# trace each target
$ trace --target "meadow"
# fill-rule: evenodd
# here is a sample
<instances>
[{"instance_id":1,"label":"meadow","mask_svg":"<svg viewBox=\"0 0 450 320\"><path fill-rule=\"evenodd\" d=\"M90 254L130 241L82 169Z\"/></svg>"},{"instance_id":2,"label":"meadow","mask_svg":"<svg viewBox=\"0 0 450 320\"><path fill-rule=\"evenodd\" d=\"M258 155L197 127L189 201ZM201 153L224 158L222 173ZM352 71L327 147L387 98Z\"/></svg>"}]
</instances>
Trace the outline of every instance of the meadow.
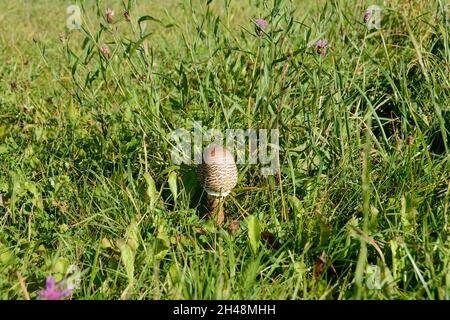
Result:
<instances>
[{"instance_id":1,"label":"meadow","mask_svg":"<svg viewBox=\"0 0 450 320\"><path fill-rule=\"evenodd\" d=\"M0 1L0 299L38 299L48 276L71 286L70 299L450 299L450 236L449 213L450 183L450 4L444 0L340 0L318 1L294 0L226 0L22 1ZM217 225L214 218L204 214L205 193L197 178L197 168L194 164L175 163L171 156L175 143L170 134L180 127L194 133L194 121L223 132L229 129L273 129L279 131L279 161L275 175L261 175L262 163L239 163L238 183L225 201L225 224ZM364 15L371 4L381 7L379 25L370 29ZM68 28L78 14L67 7L78 5L81 28ZM257 23L258 18L268 22L263 26Z\"/></svg>"}]
</instances>

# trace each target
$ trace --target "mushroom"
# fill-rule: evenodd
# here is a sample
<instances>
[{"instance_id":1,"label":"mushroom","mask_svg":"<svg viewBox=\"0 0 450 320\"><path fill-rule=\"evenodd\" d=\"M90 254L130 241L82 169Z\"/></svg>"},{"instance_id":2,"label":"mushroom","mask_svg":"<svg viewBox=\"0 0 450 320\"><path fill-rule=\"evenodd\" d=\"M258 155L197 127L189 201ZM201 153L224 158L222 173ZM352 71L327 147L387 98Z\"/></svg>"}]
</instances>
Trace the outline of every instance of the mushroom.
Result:
<instances>
[{"instance_id":1,"label":"mushroom","mask_svg":"<svg viewBox=\"0 0 450 320\"><path fill-rule=\"evenodd\" d=\"M224 216L223 202L225 198L237 184L238 172L232 153L227 149L215 144L212 144L205 149L203 153L203 160L198 169L198 176L201 183L207 193L207 206L210 214L217 212L216 224L222 225L224 221L225 215Z\"/></svg>"}]
</instances>

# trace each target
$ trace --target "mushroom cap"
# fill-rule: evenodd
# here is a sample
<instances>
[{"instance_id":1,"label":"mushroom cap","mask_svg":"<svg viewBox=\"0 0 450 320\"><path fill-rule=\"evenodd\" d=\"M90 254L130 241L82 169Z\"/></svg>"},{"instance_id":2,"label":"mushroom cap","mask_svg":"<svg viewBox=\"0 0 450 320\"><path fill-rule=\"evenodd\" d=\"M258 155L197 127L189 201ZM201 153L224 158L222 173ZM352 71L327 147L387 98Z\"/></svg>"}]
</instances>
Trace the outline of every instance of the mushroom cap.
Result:
<instances>
[{"instance_id":1,"label":"mushroom cap","mask_svg":"<svg viewBox=\"0 0 450 320\"><path fill-rule=\"evenodd\" d=\"M237 184L238 172L232 153L227 149L219 145L212 144L206 148L203 153L203 160L198 169L198 176L201 183L209 195L218 197L221 196L225 198Z\"/></svg>"}]
</instances>

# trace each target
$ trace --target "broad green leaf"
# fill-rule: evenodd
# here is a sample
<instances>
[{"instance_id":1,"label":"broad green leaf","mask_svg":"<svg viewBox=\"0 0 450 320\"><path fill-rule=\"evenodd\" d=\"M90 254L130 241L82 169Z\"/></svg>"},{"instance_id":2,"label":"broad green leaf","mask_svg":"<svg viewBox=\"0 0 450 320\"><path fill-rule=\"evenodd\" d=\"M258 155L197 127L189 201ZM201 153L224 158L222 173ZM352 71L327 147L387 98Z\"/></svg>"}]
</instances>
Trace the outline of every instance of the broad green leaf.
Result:
<instances>
[{"instance_id":1,"label":"broad green leaf","mask_svg":"<svg viewBox=\"0 0 450 320\"><path fill-rule=\"evenodd\" d=\"M6 266L10 264L13 264L15 259L15 255L14 255L13 251L3 248L3 250L0 246L0 265Z\"/></svg>"},{"instance_id":2,"label":"broad green leaf","mask_svg":"<svg viewBox=\"0 0 450 320\"><path fill-rule=\"evenodd\" d=\"M247 218L248 232L249 240L253 253L256 255L258 251L261 237L261 232L259 220L254 216L250 216Z\"/></svg>"},{"instance_id":3,"label":"broad green leaf","mask_svg":"<svg viewBox=\"0 0 450 320\"><path fill-rule=\"evenodd\" d=\"M401 197L401 208L400 213L401 223L403 228L405 232L412 232L413 230L413 216L414 211L412 210L408 204L407 199L403 194Z\"/></svg>"},{"instance_id":4,"label":"broad green leaf","mask_svg":"<svg viewBox=\"0 0 450 320\"><path fill-rule=\"evenodd\" d=\"M130 245L129 245L122 240L118 240L116 243L118 248L119 248L121 254L121 258L122 262L124 265L128 280L130 284L134 282L134 265L135 255Z\"/></svg>"},{"instance_id":5,"label":"broad green leaf","mask_svg":"<svg viewBox=\"0 0 450 320\"><path fill-rule=\"evenodd\" d=\"M52 268L52 273L55 277L55 280L58 281L62 280L64 275L66 272L69 266L69 261L66 259L62 257L60 257L53 263Z\"/></svg>"},{"instance_id":6,"label":"broad green leaf","mask_svg":"<svg viewBox=\"0 0 450 320\"><path fill-rule=\"evenodd\" d=\"M7 135L10 130L10 127L9 127L5 125L0 125L0 139L1 139Z\"/></svg>"},{"instance_id":7,"label":"broad green leaf","mask_svg":"<svg viewBox=\"0 0 450 320\"><path fill-rule=\"evenodd\" d=\"M6 145L0 145L0 154L4 154L9 152L9 147Z\"/></svg>"},{"instance_id":8,"label":"broad green leaf","mask_svg":"<svg viewBox=\"0 0 450 320\"><path fill-rule=\"evenodd\" d=\"M145 173L144 176L145 179L147 184L147 188L146 192L149 199L150 204L149 205L151 210L153 210L158 202L159 194L157 191L155 182L154 180L149 173Z\"/></svg>"},{"instance_id":9,"label":"broad green leaf","mask_svg":"<svg viewBox=\"0 0 450 320\"><path fill-rule=\"evenodd\" d=\"M178 193L177 186L177 176L176 172L172 171L169 175L168 180L169 187L171 191L175 201L176 203Z\"/></svg>"},{"instance_id":10,"label":"broad green leaf","mask_svg":"<svg viewBox=\"0 0 450 320\"><path fill-rule=\"evenodd\" d=\"M75 124L79 118L78 110L77 109L73 104L74 103L70 103L68 106L68 118L71 124Z\"/></svg>"},{"instance_id":11,"label":"broad green leaf","mask_svg":"<svg viewBox=\"0 0 450 320\"><path fill-rule=\"evenodd\" d=\"M126 243L128 244L133 251L135 255L139 246L139 233L140 233L138 224L136 220L132 218L132 220L126 231L125 236Z\"/></svg>"},{"instance_id":12,"label":"broad green leaf","mask_svg":"<svg viewBox=\"0 0 450 320\"><path fill-rule=\"evenodd\" d=\"M288 198L289 203L290 203L292 208L294 208L294 209L297 214L301 214L303 211L302 203L301 202L297 197L293 195L289 195Z\"/></svg>"},{"instance_id":13,"label":"broad green leaf","mask_svg":"<svg viewBox=\"0 0 450 320\"><path fill-rule=\"evenodd\" d=\"M160 226L158 232L156 243L155 252L155 257L158 261L159 260L163 259L166 255L170 247L170 240L164 226Z\"/></svg>"}]
</instances>

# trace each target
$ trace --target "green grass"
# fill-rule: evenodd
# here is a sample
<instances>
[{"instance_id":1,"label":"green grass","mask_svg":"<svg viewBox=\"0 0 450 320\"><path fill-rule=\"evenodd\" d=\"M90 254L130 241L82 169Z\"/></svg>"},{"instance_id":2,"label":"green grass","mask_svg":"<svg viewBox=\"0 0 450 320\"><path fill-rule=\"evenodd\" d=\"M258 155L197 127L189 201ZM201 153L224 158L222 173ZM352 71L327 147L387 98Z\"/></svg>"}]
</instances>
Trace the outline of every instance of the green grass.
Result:
<instances>
[{"instance_id":1,"label":"green grass","mask_svg":"<svg viewBox=\"0 0 450 320\"><path fill-rule=\"evenodd\" d=\"M0 53L0 299L35 299L48 274L62 280L71 264L82 269L81 287L73 292L74 299L450 299L450 241L449 211L450 183L450 46L448 3L442 0L388 1L382 12L381 30L368 30L363 21L364 10L374 2L357 0L311 1L214 1L146 1L83 2L83 31L66 29L68 1L0 1L3 9L0 16ZM195 119L211 129L280 129L280 175L262 177L260 165L240 164L238 185L225 202L226 222L220 228L200 210L205 196L195 177L195 166L172 164L170 153L174 142L169 139L171 130L183 127L191 130ZM313 43L322 37L328 39L331 47L323 58L315 53ZM265 17L270 23L264 36L256 36L254 18ZM108 25L102 15L109 5L116 12L114 25ZM375 265L380 271L381 287L373 288L373 275L367 271ZM122 19L124 5L130 5L131 23ZM98 48L107 43L112 55L106 58ZM232 221L239 221L239 229L232 233L229 228ZM139 18L147 15L157 19L138 23Z\"/></svg>"}]
</instances>

